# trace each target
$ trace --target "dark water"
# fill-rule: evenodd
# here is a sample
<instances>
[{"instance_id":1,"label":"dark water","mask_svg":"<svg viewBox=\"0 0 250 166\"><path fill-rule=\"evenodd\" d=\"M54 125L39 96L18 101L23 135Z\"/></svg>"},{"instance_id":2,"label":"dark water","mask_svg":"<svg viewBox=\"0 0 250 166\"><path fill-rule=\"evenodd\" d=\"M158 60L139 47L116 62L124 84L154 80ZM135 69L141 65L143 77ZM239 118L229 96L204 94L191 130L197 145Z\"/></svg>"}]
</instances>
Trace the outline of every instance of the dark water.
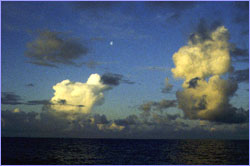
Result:
<instances>
[{"instance_id":1,"label":"dark water","mask_svg":"<svg viewBox=\"0 0 250 166\"><path fill-rule=\"evenodd\" d=\"M46 165L57 164L66 165L70 164L75 165L87 164L104 165L108 164L117 165L128 165L126 164L136 165L140 164L143 165L152 164L163 165L206 164L221 164L225 165L229 164L240 165L248 165L249 161L249 141L211 140L140 140L118 139L84 139L40 138L2 138L2 148L1 150L2 164L25 164L29 165L40 164Z\"/></svg>"}]
</instances>

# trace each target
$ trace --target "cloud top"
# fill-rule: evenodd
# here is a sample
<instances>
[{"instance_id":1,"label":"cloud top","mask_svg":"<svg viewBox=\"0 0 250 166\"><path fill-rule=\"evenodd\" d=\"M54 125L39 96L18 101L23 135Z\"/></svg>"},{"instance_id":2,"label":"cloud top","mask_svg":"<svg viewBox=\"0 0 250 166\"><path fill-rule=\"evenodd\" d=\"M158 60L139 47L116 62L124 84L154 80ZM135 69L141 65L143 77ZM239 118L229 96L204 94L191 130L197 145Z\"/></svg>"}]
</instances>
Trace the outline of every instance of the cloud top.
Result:
<instances>
[{"instance_id":1,"label":"cloud top","mask_svg":"<svg viewBox=\"0 0 250 166\"><path fill-rule=\"evenodd\" d=\"M182 78L186 80L190 80L193 78L198 77L203 79L212 75L220 75L225 73L230 69L231 61L229 52L230 50L230 46L228 42L229 38L229 34L227 29L223 26L220 26L214 31L210 34L209 39L203 40L201 36L197 34L194 35L193 40L189 40L188 45L181 47L173 56L173 60L176 67L171 69L172 72L175 78Z\"/></svg>"}]
</instances>

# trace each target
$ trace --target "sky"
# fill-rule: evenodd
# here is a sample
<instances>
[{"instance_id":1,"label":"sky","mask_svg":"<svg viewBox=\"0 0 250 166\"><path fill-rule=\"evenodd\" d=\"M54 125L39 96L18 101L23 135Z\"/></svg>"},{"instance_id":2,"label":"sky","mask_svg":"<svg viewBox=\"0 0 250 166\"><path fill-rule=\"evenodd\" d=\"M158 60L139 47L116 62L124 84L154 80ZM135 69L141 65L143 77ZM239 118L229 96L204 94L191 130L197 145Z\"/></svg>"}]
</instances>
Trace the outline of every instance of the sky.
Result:
<instances>
[{"instance_id":1,"label":"sky","mask_svg":"<svg viewBox=\"0 0 250 166\"><path fill-rule=\"evenodd\" d=\"M1 54L1 126L2 136L20 137L66 137L99 138L181 139L192 138L241 139L249 139L249 2L229 2L1 2L1 33L2 37Z\"/></svg>"}]
</instances>

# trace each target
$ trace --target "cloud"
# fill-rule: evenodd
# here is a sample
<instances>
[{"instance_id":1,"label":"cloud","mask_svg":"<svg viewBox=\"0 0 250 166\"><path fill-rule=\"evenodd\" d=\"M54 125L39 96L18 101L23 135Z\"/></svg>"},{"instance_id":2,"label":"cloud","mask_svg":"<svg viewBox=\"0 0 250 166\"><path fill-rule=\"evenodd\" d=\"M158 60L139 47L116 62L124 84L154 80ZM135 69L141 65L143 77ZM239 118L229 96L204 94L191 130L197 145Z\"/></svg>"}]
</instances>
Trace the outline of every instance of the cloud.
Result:
<instances>
[{"instance_id":1,"label":"cloud","mask_svg":"<svg viewBox=\"0 0 250 166\"><path fill-rule=\"evenodd\" d=\"M194 8L197 3L198 2L187 2L169 1L153 1L149 2L144 2L144 4L150 9L159 12L171 11L171 15L167 17L167 21L171 20L175 20L181 17L185 11L189 10L193 8Z\"/></svg>"},{"instance_id":2,"label":"cloud","mask_svg":"<svg viewBox=\"0 0 250 166\"><path fill-rule=\"evenodd\" d=\"M217 122L232 123L242 123L247 122L248 114L247 116L247 111L240 111L230 105L229 101L230 97L234 94L237 89L237 82L232 82L225 80L220 79L218 75L215 75L210 78L208 82L205 80L198 80L196 88L187 88L182 91L177 91L176 95L178 102L179 108L181 108L187 118L192 119L197 119L213 121Z\"/></svg>"},{"instance_id":3,"label":"cloud","mask_svg":"<svg viewBox=\"0 0 250 166\"><path fill-rule=\"evenodd\" d=\"M248 138L248 131L249 127L248 124L220 124L214 125L210 123L206 123L206 125L190 125L190 122L181 118L180 114L170 115L169 114L163 115L153 114L150 120L144 120L135 115L131 115L123 119L108 120L105 115L97 115L99 114L91 115L89 114L78 118L73 121L65 118L65 117L56 116L50 112L44 111L40 113L34 112L26 112L17 108L13 110L2 110L1 116L2 136L23 137L52 137L99 138L173 138L242 138ZM211 128L214 128L213 133L211 135Z\"/></svg>"},{"instance_id":4,"label":"cloud","mask_svg":"<svg viewBox=\"0 0 250 166\"><path fill-rule=\"evenodd\" d=\"M123 126L136 125L139 121L138 117L135 115L130 115L124 119L120 119L114 120L114 123L118 125Z\"/></svg>"},{"instance_id":5,"label":"cloud","mask_svg":"<svg viewBox=\"0 0 250 166\"><path fill-rule=\"evenodd\" d=\"M28 87L34 87L34 84L30 83L25 85Z\"/></svg>"},{"instance_id":6,"label":"cloud","mask_svg":"<svg viewBox=\"0 0 250 166\"><path fill-rule=\"evenodd\" d=\"M104 2L100 1L90 1L92 2L85 1L87 2L82 1L80 2L74 2L74 6L79 10L93 10L97 11L104 10L109 10L113 8L115 6L121 3L119 2L112 2L108 1Z\"/></svg>"},{"instance_id":7,"label":"cloud","mask_svg":"<svg viewBox=\"0 0 250 166\"><path fill-rule=\"evenodd\" d=\"M247 1L242 1L240 2L234 2L234 6L237 11L236 15L234 16L233 21L238 24L247 23L248 25L249 17L248 19L249 7L249 2Z\"/></svg>"},{"instance_id":8,"label":"cloud","mask_svg":"<svg viewBox=\"0 0 250 166\"><path fill-rule=\"evenodd\" d=\"M178 101L178 105L183 111L186 118L191 119L209 120L210 121L228 123L244 123L248 121L247 111L239 111L239 109L235 108L229 103L230 97L234 95L238 87L236 82L232 80L224 80L219 77L232 69L231 64L229 34L228 30L223 26L219 26L213 31L205 30L201 30L193 34L190 37L187 45L180 48L173 56L175 67L171 70L175 78L181 78L185 80L182 86L184 90L177 91L176 96ZM197 28L201 29L205 28Z\"/></svg>"},{"instance_id":9,"label":"cloud","mask_svg":"<svg viewBox=\"0 0 250 166\"><path fill-rule=\"evenodd\" d=\"M249 31L249 2L247 1L236 1L238 2L233 2L233 6L232 15L231 17L233 22L241 27L241 32L240 34L245 36L248 41ZM242 41L242 38L241 39Z\"/></svg>"},{"instance_id":10,"label":"cloud","mask_svg":"<svg viewBox=\"0 0 250 166\"><path fill-rule=\"evenodd\" d=\"M155 66L149 66L145 67L139 67L140 70L144 70L155 71L161 71L165 72L169 70L167 67Z\"/></svg>"},{"instance_id":11,"label":"cloud","mask_svg":"<svg viewBox=\"0 0 250 166\"><path fill-rule=\"evenodd\" d=\"M235 44L232 44L231 51L232 52L230 52L233 58L235 58L236 62L247 62L248 64L249 58L249 50L247 49L245 49L237 47L236 46Z\"/></svg>"},{"instance_id":12,"label":"cloud","mask_svg":"<svg viewBox=\"0 0 250 166\"><path fill-rule=\"evenodd\" d=\"M223 26L220 26L208 36L212 39L207 39L196 34L189 40L188 45L181 47L173 56L173 60L176 67L171 69L172 72L175 78L182 78L188 81L196 77L203 79L212 75L221 75L227 72L231 65L230 61L231 61L229 50L230 46L228 42L229 38L229 34L227 29Z\"/></svg>"},{"instance_id":13,"label":"cloud","mask_svg":"<svg viewBox=\"0 0 250 166\"><path fill-rule=\"evenodd\" d=\"M14 105L23 104L22 100L20 96L15 94L16 93L10 92L2 92L1 103L1 104Z\"/></svg>"},{"instance_id":14,"label":"cloud","mask_svg":"<svg viewBox=\"0 0 250 166\"><path fill-rule=\"evenodd\" d=\"M221 22L217 20L212 22L211 25L208 25L205 19L201 18L199 23L196 29L194 30L196 31L189 36L189 42L190 40L193 44L200 43L201 43L207 40L212 40L211 33L213 33L213 31L215 31L218 27L222 26L222 23ZM227 37L226 34L225 37Z\"/></svg>"},{"instance_id":15,"label":"cloud","mask_svg":"<svg viewBox=\"0 0 250 166\"><path fill-rule=\"evenodd\" d=\"M54 32L46 30L47 31L40 31L37 38L33 41L27 43L27 49L25 52L25 56L29 58L31 60L28 62L37 65L49 67L56 67L60 64L77 66L77 64L73 61L88 53L88 48L82 45L78 39L74 38L70 38L58 32Z\"/></svg>"},{"instance_id":16,"label":"cloud","mask_svg":"<svg viewBox=\"0 0 250 166\"><path fill-rule=\"evenodd\" d=\"M158 102L152 101L150 101L146 102L139 106L139 109L143 111L142 115L146 116L146 117L151 115L152 110L154 111L158 111L162 112L165 109L167 109L171 107L176 107L176 100L166 100L164 99Z\"/></svg>"},{"instance_id":17,"label":"cloud","mask_svg":"<svg viewBox=\"0 0 250 166\"><path fill-rule=\"evenodd\" d=\"M95 114L93 117L95 123L98 124L108 124L111 122L109 121L108 121L105 115L103 115Z\"/></svg>"},{"instance_id":18,"label":"cloud","mask_svg":"<svg viewBox=\"0 0 250 166\"><path fill-rule=\"evenodd\" d=\"M120 84L121 83L133 84L135 83L129 80L123 79L124 76L119 74L110 73L106 73L102 75L101 78L101 82L104 84L111 86L116 86Z\"/></svg>"},{"instance_id":19,"label":"cloud","mask_svg":"<svg viewBox=\"0 0 250 166\"><path fill-rule=\"evenodd\" d=\"M146 6L147 5L150 8L156 10L169 8L175 10L177 12L181 12L185 10L187 10L194 7L196 4L196 2L186 2L170 1L151 1L149 2L144 2Z\"/></svg>"},{"instance_id":20,"label":"cloud","mask_svg":"<svg viewBox=\"0 0 250 166\"><path fill-rule=\"evenodd\" d=\"M108 85L115 86L119 85L121 80L123 76L119 74L106 73L102 75L101 80L104 84Z\"/></svg>"},{"instance_id":21,"label":"cloud","mask_svg":"<svg viewBox=\"0 0 250 166\"><path fill-rule=\"evenodd\" d=\"M232 75L232 78L236 80L236 81L240 83L241 82L249 82L249 68L246 69L240 70L238 70L234 71Z\"/></svg>"},{"instance_id":22,"label":"cloud","mask_svg":"<svg viewBox=\"0 0 250 166\"><path fill-rule=\"evenodd\" d=\"M169 83L169 79L167 78L165 78L165 86L162 90L162 93L168 93L172 90L173 86L173 85Z\"/></svg>"},{"instance_id":23,"label":"cloud","mask_svg":"<svg viewBox=\"0 0 250 166\"><path fill-rule=\"evenodd\" d=\"M72 82L69 80L65 80L53 86L54 92L55 90L54 95L51 99L50 102L53 104L49 106L51 109L56 111L57 112L61 112L66 113L68 114L68 118L72 119L76 119L77 114L85 114L89 113L94 105L102 104L104 99L104 95L103 92L111 88L107 85L102 83L101 78L101 76L97 74L91 74L88 79L86 83L76 82ZM64 100L66 104L58 104L58 101L61 101ZM84 107L79 107L79 106L83 106Z\"/></svg>"},{"instance_id":24,"label":"cloud","mask_svg":"<svg viewBox=\"0 0 250 166\"><path fill-rule=\"evenodd\" d=\"M25 104L28 105L47 105L51 104L49 100L32 100L30 101L29 101Z\"/></svg>"},{"instance_id":25,"label":"cloud","mask_svg":"<svg viewBox=\"0 0 250 166\"><path fill-rule=\"evenodd\" d=\"M15 110L11 110L1 111L1 119L2 129L3 135L5 132L9 132L10 135L14 135L16 136L24 134L26 134L26 136L29 136L32 132L36 132L34 130L37 126L37 117L38 113L33 112L29 112L27 113L17 108L13 109ZM29 131L27 133L27 130L31 130Z\"/></svg>"}]
</instances>

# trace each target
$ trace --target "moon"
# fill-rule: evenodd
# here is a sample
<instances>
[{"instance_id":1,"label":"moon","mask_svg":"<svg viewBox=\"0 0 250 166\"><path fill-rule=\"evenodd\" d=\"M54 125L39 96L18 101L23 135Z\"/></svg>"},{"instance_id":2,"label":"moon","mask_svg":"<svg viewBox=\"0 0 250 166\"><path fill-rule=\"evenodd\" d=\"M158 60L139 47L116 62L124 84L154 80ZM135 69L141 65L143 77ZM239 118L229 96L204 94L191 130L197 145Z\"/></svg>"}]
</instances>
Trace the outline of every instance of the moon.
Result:
<instances>
[{"instance_id":1,"label":"moon","mask_svg":"<svg viewBox=\"0 0 250 166\"><path fill-rule=\"evenodd\" d=\"M110 45L112 46L113 45L113 41L110 41Z\"/></svg>"}]
</instances>

